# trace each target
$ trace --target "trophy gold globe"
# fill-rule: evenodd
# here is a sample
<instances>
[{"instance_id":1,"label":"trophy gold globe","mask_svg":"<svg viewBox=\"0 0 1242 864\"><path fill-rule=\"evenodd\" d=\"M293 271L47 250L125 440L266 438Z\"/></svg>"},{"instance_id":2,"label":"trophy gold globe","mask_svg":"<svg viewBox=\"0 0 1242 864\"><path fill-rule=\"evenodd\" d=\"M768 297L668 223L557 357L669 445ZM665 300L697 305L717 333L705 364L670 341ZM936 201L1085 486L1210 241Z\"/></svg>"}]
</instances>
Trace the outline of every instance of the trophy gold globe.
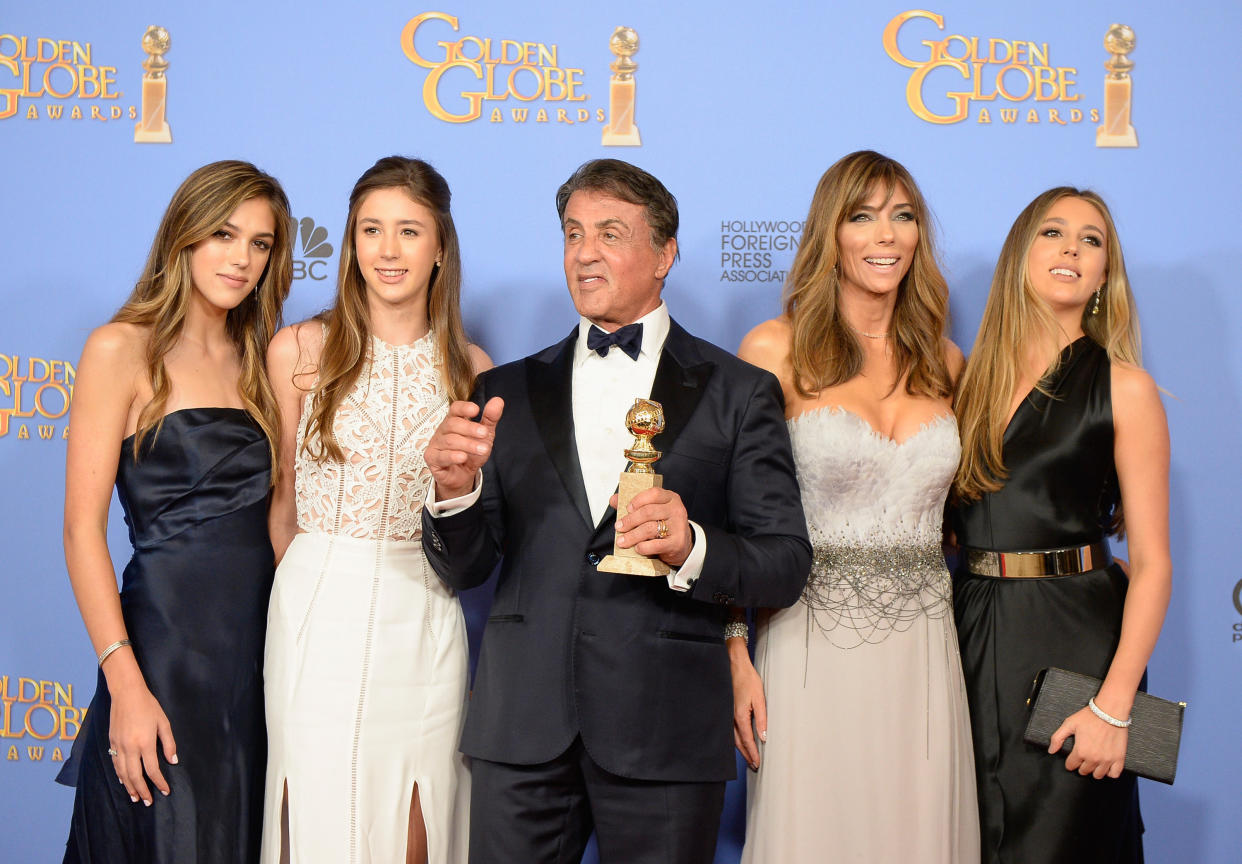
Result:
<instances>
[{"instance_id":1,"label":"trophy gold globe","mask_svg":"<svg viewBox=\"0 0 1242 864\"><path fill-rule=\"evenodd\" d=\"M627 469L619 476L618 491L617 520L625 519L634 496L647 489L662 488L663 479L652 467L662 454L652 446L651 439L665 429L665 421L662 407L659 402L638 398L626 414L626 428L635 436L633 445L623 452L629 462ZM672 568L659 559L643 555L632 548L619 548L614 541L614 551L599 563L597 569L604 572L644 576L662 576L670 573Z\"/></svg>"}]
</instances>

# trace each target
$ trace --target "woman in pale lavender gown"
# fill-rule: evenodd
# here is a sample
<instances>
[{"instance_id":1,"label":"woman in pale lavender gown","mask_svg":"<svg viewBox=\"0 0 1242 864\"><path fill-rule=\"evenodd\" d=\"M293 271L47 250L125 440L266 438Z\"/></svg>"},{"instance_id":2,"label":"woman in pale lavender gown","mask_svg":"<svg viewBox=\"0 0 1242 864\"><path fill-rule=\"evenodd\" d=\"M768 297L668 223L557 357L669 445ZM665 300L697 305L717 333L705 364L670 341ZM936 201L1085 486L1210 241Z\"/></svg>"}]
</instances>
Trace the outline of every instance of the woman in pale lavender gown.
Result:
<instances>
[{"instance_id":1,"label":"woman in pale lavender gown","mask_svg":"<svg viewBox=\"0 0 1242 864\"><path fill-rule=\"evenodd\" d=\"M751 766L744 862L977 862L978 829L970 730L942 543L943 505L961 453L950 401L954 377L964 362L960 351L946 338L947 288L935 262L928 209L913 179L900 163L866 150L843 157L819 180L787 287L782 316L757 326L742 342L740 356L777 374L782 386L815 562L802 599L790 609L758 612L754 666L748 657L744 626L731 626L728 641L735 679L735 730L739 748Z\"/></svg>"}]
</instances>

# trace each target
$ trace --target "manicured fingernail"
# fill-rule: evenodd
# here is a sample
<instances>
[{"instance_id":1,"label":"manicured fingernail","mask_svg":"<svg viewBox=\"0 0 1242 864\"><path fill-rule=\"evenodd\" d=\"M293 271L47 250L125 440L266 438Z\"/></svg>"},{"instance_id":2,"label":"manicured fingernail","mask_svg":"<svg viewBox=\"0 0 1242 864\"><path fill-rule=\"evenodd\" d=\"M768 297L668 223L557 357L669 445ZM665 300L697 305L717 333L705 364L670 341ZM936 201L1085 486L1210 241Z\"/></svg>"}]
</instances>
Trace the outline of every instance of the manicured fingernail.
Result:
<instances>
[{"instance_id":1,"label":"manicured fingernail","mask_svg":"<svg viewBox=\"0 0 1242 864\"><path fill-rule=\"evenodd\" d=\"M167 759L170 764L178 764L178 755L174 754Z\"/></svg>"},{"instance_id":2,"label":"manicured fingernail","mask_svg":"<svg viewBox=\"0 0 1242 864\"><path fill-rule=\"evenodd\" d=\"M161 789L162 794L167 797L170 793L170 791L162 790Z\"/></svg>"},{"instance_id":3,"label":"manicured fingernail","mask_svg":"<svg viewBox=\"0 0 1242 864\"><path fill-rule=\"evenodd\" d=\"M761 730L759 733L759 737L762 743L767 743L767 734L766 730Z\"/></svg>"},{"instance_id":4,"label":"manicured fingernail","mask_svg":"<svg viewBox=\"0 0 1242 864\"><path fill-rule=\"evenodd\" d=\"M139 799L135 796L131 795L130 798L131 798L131 802L136 803L137 803Z\"/></svg>"},{"instance_id":5,"label":"manicured fingernail","mask_svg":"<svg viewBox=\"0 0 1242 864\"><path fill-rule=\"evenodd\" d=\"M151 806L151 800L144 799L143 803L145 804L143 805L148 807Z\"/></svg>"}]
</instances>

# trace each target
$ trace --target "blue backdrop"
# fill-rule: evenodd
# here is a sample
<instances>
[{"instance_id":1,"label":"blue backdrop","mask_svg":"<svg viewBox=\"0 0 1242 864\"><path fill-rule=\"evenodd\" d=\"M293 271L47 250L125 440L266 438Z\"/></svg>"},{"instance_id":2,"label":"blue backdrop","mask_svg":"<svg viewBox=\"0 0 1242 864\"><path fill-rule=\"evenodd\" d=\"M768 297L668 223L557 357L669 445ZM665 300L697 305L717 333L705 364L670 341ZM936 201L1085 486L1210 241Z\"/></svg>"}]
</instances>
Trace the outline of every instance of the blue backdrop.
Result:
<instances>
[{"instance_id":1,"label":"blue backdrop","mask_svg":"<svg viewBox=\"0 0 1242 864\"><path fill-rule=\"evenodd\" d=\"M0 534L6 565L0 575L0 782L4 861L53 861L63 844L73 793L52 783L95 685L93 658L64 573L60 533L67 406L82 340L128 295L170 193L193 167L224 157L250 159L283 180L300 223L297 274L285 319L298 321L328 303L351 183L377 157L395 152L427 158L449 179L464 252L466 317L472 338L503 362L561 338L576 320L563 283L553 192L578 163L602 155L631 159L662 178L681 202L681 257L664 292L674 315L696 332L732 349L751 326L774 314L815 182L828 164L854 148L877 148L905 162L937 214L957 342L969 351L997 252L1012 218L1041 189L1064 182L1098 189L1114 208L1143 322L1146 364L1164 388L1172 433L1173 602L1149 673L1152 691L1190 702L1177 786L1142 784L1150 861L1236 862L1242 796L1238 796L1242 590L1235 557L1241 360L1237 339L1242 302L1226 264L1242 252L1234 212L1242 195L1236 165L1242 68L1235 60L1242 8L1230 0L1210 0L1178 13L1167 3L1080 2L1066 7L944 1L923 12L890 1L866 4L632 3L624 7L489 0L422 6L388 0L322 9L307 3L162 4L122 0L97 6L10 3L0 14L0 244L4 313L0 320ZM1138 147L1096 147L1104 96L1105 33L1114 22L1134 28L1133 115ZM639 33L636 114L641 147L604 146L613 30L621 24ZM142 115L143 34L151 23L168 29L167 113L172 143L134 143L135 118ZM736 862L742 831L742 784L732 784L718 861ZM129 553L116 510L109 526L118 573ZM475 621L488 600L464 598Z\"/></svg>"}]
</instances>

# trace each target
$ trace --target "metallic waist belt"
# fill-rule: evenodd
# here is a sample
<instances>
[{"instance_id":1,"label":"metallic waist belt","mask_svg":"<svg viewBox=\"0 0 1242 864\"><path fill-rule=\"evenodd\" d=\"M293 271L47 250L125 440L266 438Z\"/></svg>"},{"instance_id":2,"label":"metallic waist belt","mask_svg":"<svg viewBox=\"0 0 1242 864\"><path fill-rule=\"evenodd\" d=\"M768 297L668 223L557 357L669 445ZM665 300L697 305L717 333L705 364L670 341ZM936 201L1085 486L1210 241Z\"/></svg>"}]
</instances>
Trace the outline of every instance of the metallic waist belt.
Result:
<instances>
[{"instance_id":1,"label":"metallic waist belt","mask_svg":"<svg viewBox=\"0 0 1242 864\"><path fill-rule=\"evenodd\" d=\"M1073 575L1108 566L1113 561L1106 539L1086 546L1031 552L1000 552L964 547L963 552L966 568L972 574L997 578L1022 578Z\"/></svg>"}]
</instances>

